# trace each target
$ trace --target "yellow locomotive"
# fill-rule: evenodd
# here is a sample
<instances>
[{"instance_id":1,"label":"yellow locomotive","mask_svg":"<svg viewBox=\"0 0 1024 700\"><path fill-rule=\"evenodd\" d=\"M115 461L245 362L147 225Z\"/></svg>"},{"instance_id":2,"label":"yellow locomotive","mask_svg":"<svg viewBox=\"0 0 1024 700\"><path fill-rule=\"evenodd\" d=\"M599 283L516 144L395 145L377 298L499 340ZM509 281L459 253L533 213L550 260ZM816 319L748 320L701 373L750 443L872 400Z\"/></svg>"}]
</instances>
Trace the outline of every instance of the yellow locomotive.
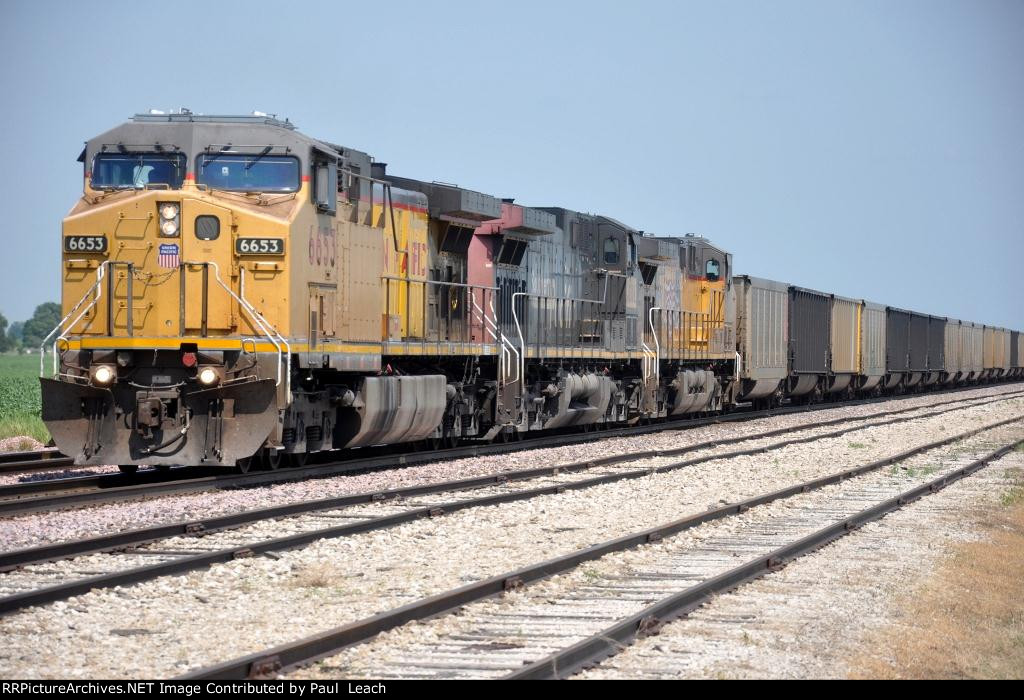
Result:
<instances>
[{"instance_id":1,"label":"yellow locomotive","mask_svg":"<svg viewBox=\"0 0 1024 700\"><path fill-rule=\"evenodd\" d=\"M556 208L530 208L452 185L393 177L364 153L302 135L290 122L269 116L206 116L187 112L141 115L87 142L82 156L85 192L62 223L62 294L65 317L44 344L56 350L43 380L43 417L60 449L81 464L117 464L130 471L140 464L278 465L283 457L297 463L320 450L402 442L453 444L462 438L505 439L521 432L573 425L590 426L721 409L736 381L730 256L699 237L651 237L608 218Z\"/></svg>"}]
</instances>

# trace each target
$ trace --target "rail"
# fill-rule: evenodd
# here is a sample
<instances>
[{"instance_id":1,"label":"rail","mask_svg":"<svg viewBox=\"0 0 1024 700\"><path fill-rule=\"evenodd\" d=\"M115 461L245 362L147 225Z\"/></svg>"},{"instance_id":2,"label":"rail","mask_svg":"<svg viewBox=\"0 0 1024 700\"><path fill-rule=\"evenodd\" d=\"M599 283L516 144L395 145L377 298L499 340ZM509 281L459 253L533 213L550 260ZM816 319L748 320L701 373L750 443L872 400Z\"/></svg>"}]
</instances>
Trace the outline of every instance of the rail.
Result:
<instances>
[{"instance_id":1,"label":"rail","mask_svg":"<svg viewBox=\"0 0 1024 700\"><path fill-rule=\"evenodd\" d=\"M273 647L193 671L178 679L255 679L278 673L331 655L347 647L366 642L381 633L408 623L449 614L468 605L575 569L583 563L596 560L611 553L633 550L710 522L726 520L758 506L781 501L878 471L909 458L1021 419L1014 417L908 450L865 465L855 466L779 490L754 496L640 531L636 531L521 568L408 602L395 608ZM533 492L506 493L489 497L486 505L596 486L594 482L579 481L545 486ZM953 480L1008 452L1015 445L1008 445L948 477ZM921 496L945 485L943 476L913 491ZM762 558L754 571L769 571L780 562ZM269 542L250 545L248 554L269 551ZM687 463L681 462L656 468L656 472L684 468ZM471 504L469 500L445 505L461 510ZM638 469L632 478L646 478L652 472ZM845 533L851 529L840 521L835 532ZM629 630L634 632L643 627L634 619ZM521 669L531 675L538 664L532 664ZM235 552L226 552L221 559L228 560ZM803 439L809 442L822 438L818 435ZM293 537L314 538L304 533ZM906 500L893 500L894 504L903 504ZM554 664L544 663L545 667L555 668ZM557 668L565 668L567 664L559 663ZM442 515L450 511L438 508ZM762 450L754 447L749 453Z\"/></svg>"},{"instance_id":2,"label":"rail","mask_svg":"<svg viewBox=\"0 0 1024 700\"><path fill-rule=\"evenodd\" d=\"M836 521L829 522L834 516L828 508L820 509L814 515L830 524L798 539L789 541L744 563L698 581L681 590L652 601L646 601L638 612L617 619L612 625L517 669L502 679L530 680L566 678L623 650L635 640L656 633L663 624L682 617L718 596L778 570L800 557L818 551L823 547L918 500L937 493L984 468L1024 444L1021 439L981 456L970 463ZM622 551L665 538L701 524L743 513L754 507L780 501L848 481L896 462L890 459L862 467L856 467L767 494L736 502L623 538L594 546L602 556L616 546L616 551ZM555 566L556 560L543 563L547 577L582 563L578 559L560 567ZM520 582L535 580L526 573L515 572ZM588 551L590 560L598 558Z\"/></svg>"}]
</instances>

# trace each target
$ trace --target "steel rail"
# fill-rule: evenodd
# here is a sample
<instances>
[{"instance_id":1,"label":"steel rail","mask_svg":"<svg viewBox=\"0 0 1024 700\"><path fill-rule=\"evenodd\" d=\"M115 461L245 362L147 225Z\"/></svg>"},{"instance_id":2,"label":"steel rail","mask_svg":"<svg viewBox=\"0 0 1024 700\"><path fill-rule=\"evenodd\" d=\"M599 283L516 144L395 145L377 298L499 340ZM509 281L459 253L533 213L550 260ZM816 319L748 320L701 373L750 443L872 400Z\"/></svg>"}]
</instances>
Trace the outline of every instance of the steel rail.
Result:
<instances>
[{"instance_id":1,"label":"steel rail","mask_svg":"<svg viewBox=\"0 0 1024 700\"><path fill-rule=\"evenodd\" d=\"M199 520L189 520L60 543L0 553L0 573L22 567L96 553L124 550L171 537L204 535L232 529L257 522L369 503L449 492L456 492L500 484L582 471L655 457L672 456L847 422L866 421L879 416L905 413L916 408L872 414L868 416L840 418L816 424L777 429L763 433L702 442L677 448L615 455L573 463L504 472L477 477L272 506ZM644 477L717 460L759 454L774 449L833 437L906 419L859 424L833 432L796 438L750 449L719 453L675 463L600 476L580 481L414 509L353 524L303 534L319 534L319 540L390 527L424 517L432 517L469 508L521 500L568 490L579 490L617 481ZM102 587L132 583L165 574L155 572L159 564L116 574ZM966 406L960 404L955 407L926 413L909 419L927 418L959 410ZM82 592L75 581L42 591L72 590L72 595ZM965 407L998 402L1006 399L993 397ZM5 612L5 598L0 598L0 613ZM19 607L40 602L34 599ZM49 598L41 602L50 602L60 598ZM297 541L295 547L309 542Z\"/></svg>"},{"instance_id":2,"label":"steel rail","mask_svg":"<svg viewBox=\"0 0 1024 700\"><path fill-rule=\"evenodd\" d=\"M63 457L56 448L44 448L40 450L19 451L9 452L0 452L0 464L16 461L30 461Z\"/></svg>"},{"instance_id":3,"label":"steel rail","mask_svg":"<svg viewBox=\"0 0 1024 700\"><path fill-rule=\"evenodd\" d=\"M501 594L573 569L582 563L597 559L611 553L633 549L709 522L744 513L751 508L823 488L878 470L917 455L1001 426L1024 420L1020 417L1014 417L924 445L866 465L849 469L668 523L664 525L623 536L564 555L444 592L323 632L224 662L195 670L177 678L181 680L221 680L271 677L285 670L308 664L334 654L343 649L366 641L380 633L410 622L453 612L463 606ZM979 462L991 461L1021 444L1024 439L993 453ZM785 553L773 552L775 565L785 561ZM951 479L948 474L929 484ZM856 516L840 524L841 530Z\"/></svg>"},{"instance_id":4,"label":"steel rail","mask_svg":"<svg viewBox=\"0 0 1024 700\"><path fill-rule=\"evenodd\" d=\"M117 472L66 477L0 485L0 511L8 503L15 503L42 494L53 494L93 489L99 492L118 488L122 485L145 486L167 482L184 481L197 475L217 476L218 472L216 467L177 467L166 471L154 470L128 475ZM181 478L183 472L188 476ZM90 467L80 467L85 470ZM222 469L220 475L224 474Z\"/></svg>"},{"instance_id":5,"label":"steel rail","mask_svg":"<svg viewBox=\"0 0 1024 700\"><path fill-rule=\"evenodd\" d=\"M0 499L26 499L34 495L93 488L106 489L138 485L141 479L144 483L169 481L175 478L183 482L181 469L206 470L207 474L225 478L244 476L248 482L254 480L265 480L269 483L287 479L297 468L287 468L268 473L242 475L226 472L223 468L199 467L179 467L172 478L167 472L146 472L130 475L116 473L52 479L20 484L0 485ZM838 407L834 404L820 404L812 406L791 406L761 411L749 411L697 419L672 420L654 425L611 428L601 432L601 439L706 426L726 422L741 422L766 417L818 411ZM53 447L41 451L0 453L0 473L40 471L73 465L73 460L61 454ZM555 435L541 435L524 438L530 442L561 438L564 444L591 439L575 433ZM493 449L498 452L544 448L549 444L524 444L519 448L492 448L488 445L470 444L454 450L471 451L474 447ZM355 468L361 468L356 460L337 460L322 464L312 464L298 470L327 469L352 462ZM903 400L920 396L906 396L901 398L885 397L859 400L842 404L848 406ZM4 462L25 461L26 468L3 467ZM977 389L977 387L961 387L940 393L958 393ZM38 462L40 454L54 461L44 465ZM1011 396L1024 390L1004 392L998 396ZM930 405L940 406L958 402L950 400ZM4 504L0 500L0 516L4 513ZM475 452L468 456L480 456ZM408 453L415 459L415 453Z\"/></svg>"},{"instance_id":6,"label":"steel rail","mask_svg":"<svg viewBox=\"0 0 1024 700\"><path fill-rule=\"evenodd\" d=\"M643 478L653 473L665 472L714 460L761 453L782 446L832 437L838 433L828 433L731 453L722 453L653 468L610 474L579 481L417 508L337 527L308 531L244 546L237 546L146 566L117 571L0 598L0 616L31 606L61 600L93 590L131 584L203 568L245 556L298 547L320 540L343 537L395 526L422 518L438 516L471 508L512 502L629 479ZM462 490L572 471L581 471L598 465L596 461L513 472L376 493L368 493L272 507L246 513L236 513L202 522L185 522L12 552L0 556L0 571L7 571L29 565L97 552L124 550L169 537L201 534L227 529L251 522L362 503L387 500L399 497ZM681 448L669 452L686 452L704 447L700 445ZM871 426L860 425L837 432L841 434ZM927 414L923 417L959 410L954 408ZM730 439L734 441L758 439L752 436ZM619 456L620 461L632 461L632 456Z\"/></svg>"},{"instance_id":7,"label":"steel rail","mask_svg":"<svg viewBox=\"0 0 1024 700\"><path fill-rule=\"evenodd\" d=\"M391 453L379 456L348 459L263 472L242 474L224 473L209 467L180 467L167 472L146 472L140 475L109 474L97 476L67 478L4 486L0 485L0 517L91 504L113 502L167 494L179 494L221 489L257 486L313 478L324 478L356 471L375 470L455 459L555 447L594 441L595 433L568 433L533 437L517 443L477 444L427 452ZM600 440L659 432L685 430L690 428L836 408L833 404L814 405L730 414L694 420L674 421L652 425L610 429L599 433ZM934 404L871 415L888 415L960 403L964 400L952 399ZM1024 389L966 400L1008 399L1024 394ZM182 479L179 474L186 469L207 469L206 476ZM883 398L841 404L847 406L893 400ZM655 451L638 455L660 456ZM957 388L953 393L976 388ZM61 495L49 495L56 492L72 492ZM825 421L822 426L839 421Z\"/></svg>"},{"instance_id":8,"label":"steel rail","mask_svg":"<svg viewBox=\"0 0 1024 700\"><path fill-rule=\"evenodd\" d=\"M1004 446L961 468L881 502L798 540L675 594L664 598L592 636L508 675L504 679L562 679L614 655L637 639L656 631L664 624L683 616L709 602L714 596L733 589L782 568L791 561L822 548L863 526L922 498L934 494L980 470L1024 443L1020 440Z\"/></svg>"},{"instance_id":9,"label":"steel rail","mask_svg":"<svg viewBox=\"0 0 1024 700\"><path fill-rule=\"evenodd\" d=\"M0 475L6 474L27 473L43 471L50 471L73 466L73 460L60 454L56 449L43 451L4 453L0 453Z\"/></svg>"}]
</instances>

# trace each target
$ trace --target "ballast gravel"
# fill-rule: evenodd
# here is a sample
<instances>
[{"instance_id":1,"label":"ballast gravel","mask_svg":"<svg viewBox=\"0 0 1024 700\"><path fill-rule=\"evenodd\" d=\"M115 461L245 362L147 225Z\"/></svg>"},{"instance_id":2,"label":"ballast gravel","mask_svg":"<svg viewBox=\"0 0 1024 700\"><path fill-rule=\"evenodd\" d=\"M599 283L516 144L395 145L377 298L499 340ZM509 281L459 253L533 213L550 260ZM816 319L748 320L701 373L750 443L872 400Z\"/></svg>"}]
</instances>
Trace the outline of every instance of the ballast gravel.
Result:
<instances>
[{"instance_id":1,"label":"ballast gravel","mask_svg":"<svg viewBox=\"0 0 1024 700\"><path fill-rule=\"evenodd\" d=\"M923 412L930 406L953 399L974 400L1020 391L1020 384L989 387L952 394L927 394L917 397L857 406L842 406L832 409L695 428L685 428L632 437L597 439L592 442L554 448L540 448L502 455L485 456L326 478L240 489L223 490L85 507L68 510L0 518L0 552L106 534L171 522L194 520L277 505L358 493L365 493L531 468L540 465L561 464L642 450L677 448L710 441L814 424L820 421L844 418L855 419L885 411L920 407ZM842 426L825 428L810 428L808 434L832 431ZM780 436L765 442L776 442L786 438Z\"/></svg>"},{"instance_id":2,"label":"ballast gravel","mask_svg":"<svg viewBox=\"0 0 1024 700\"><path fill-rule=\"evenodd\" d=\"M13 436L6 438L0 439L0 453L20 451L33 451L43 449L44 445L36 439L29 436Z\"/></svg>"},{"instance_id":3,"label":"ballast gravel","mask_svg":"<svg viewBox=\"0 0 1024 700\"><path fill-rule=\"evenodd\" d=\"M861 529L855 533L731 593L725 594L680 620L663 627L657 636L643 639L597 666L576 676L580 679L777 678L843 678L849 673L848 660L860 654L871 631L900 622L905 613L898 607L902 594L923 582L956 543L978 540L985 512L1000 507L1000 497L1017 482L1024 467L1024 453L1015 451L972 476Z\"/></svg>"},{"instance_id":4,"label":"ballast gravel","mask_svg":"<svg viewBox=\"0 0 1024 700\"><path fill-rule=\"evenodd\" d=\"M718 460L673 472L499 506L479 508L342 539L321 541L302 549L215 566L210 569L122 588L92 592L63 602L26 610L0 619L0 632L5 638L0 664L4 677L167 677L321 631L451 588L703 510L712 505L744 498L888 456L912 447L1024 414L1024 399L1011 399L929 418L907 420L809 444L791 446L750 457ZM1024 431L1017 423L990 432L1001 439ZM994 439L987 432L971 440Z\"/></svg>"},{"instance_id":5,"label":"ballast gravel","mask_svg":"<svg viewBox=\"0 0 1024 700\"><path fill-rule=\"evenodd\" d=\"M964 465L1015 435L1024 437L1024 426L1016 426L935 451L932 455L908 459L898 467L879 470L828 487L763 505L723 520L709 522L649 545L610 554L510 594L464 606L455 614L403 626L344 651L294 675L300 678L498 678L601 631L618 620L638 613L648 605L809 534L883 500ZM791 595L799 606L800 591L792 590Z\"/></svg>"}]
</instances>

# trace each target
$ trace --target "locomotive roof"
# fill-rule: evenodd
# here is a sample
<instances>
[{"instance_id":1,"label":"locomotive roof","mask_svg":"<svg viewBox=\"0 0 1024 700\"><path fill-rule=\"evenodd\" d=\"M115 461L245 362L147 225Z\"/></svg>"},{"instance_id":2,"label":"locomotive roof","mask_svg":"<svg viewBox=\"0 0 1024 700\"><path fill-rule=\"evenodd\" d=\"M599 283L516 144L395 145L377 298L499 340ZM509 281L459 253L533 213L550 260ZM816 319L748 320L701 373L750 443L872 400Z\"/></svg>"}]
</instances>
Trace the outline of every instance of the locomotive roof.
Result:
<instances>
[{"instance_id":1,"label":"locomotive roof","mask_svg":"<svg viewBox=\"0 0 1024 700\"><path fill-rule=\"evenodd\" d=\"M299 132L291 122L268 115L205 115L183 112L167 114L136 114L129 120L87 141L79 160L88 164L97 153L121 150L131 152L162 150L194 155L209 150L222 150L228 147L240 150L254 150L272 146L275 154L288 154L298 156L305 164L311 148L328 155L350 161L368 171L371 158L367 154L315 139Z\"/></svg>"}]
</instances>

